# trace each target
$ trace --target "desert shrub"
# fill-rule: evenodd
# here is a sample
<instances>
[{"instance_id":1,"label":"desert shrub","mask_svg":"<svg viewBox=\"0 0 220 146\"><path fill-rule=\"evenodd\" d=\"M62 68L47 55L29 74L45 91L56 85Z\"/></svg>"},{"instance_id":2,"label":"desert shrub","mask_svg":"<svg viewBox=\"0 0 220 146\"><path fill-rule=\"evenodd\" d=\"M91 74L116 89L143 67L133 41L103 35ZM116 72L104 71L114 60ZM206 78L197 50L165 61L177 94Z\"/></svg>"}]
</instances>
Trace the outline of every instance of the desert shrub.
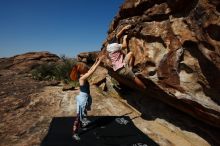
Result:
<instances>
[{"instance_id":1,"label":"desert shrub","mask_svg":"<svg viewBox=\"0 0 220 146\"><path fill-rule=\"evenodd\" d=\"M56 79L58 80L62 80L66 82L69 82L70 80L70 79L69 75L71 70L74 65L75 65L76 61L75 59L66 58L65 56L61 56L61 63L60 63L55 66L56 70L56 72L54 74Z\"/></svg>"},{"instance_id":2,"label":"desert shrub","mask_svg":"<svg viewBox=\"0 0 220 146\"><path fill-rule=\"evenodd\" d=\"M43 64L39 66L32 70L32 77L37 80L54 80L55 78L54 73L56 72L55 63L46 63L44 64Z\"/></svg>"},{"instance_id":3,"label":"desert shrub","mask_svg":"<svg viewBox=\"0 0 220 146\"><path fill-rule=\"evenodd\" d=\"M39 66L33 70L32 71L32 77L37 80L60 80L65 82L66 83L73 82L70 79L69 75L72 68L75 65L76 61L75 59L71 59L64 56L59 57L61 58L59 62L55 63L46 63ZM74 81L73 83L75 84Z\"/></svg>"}]
</instances>

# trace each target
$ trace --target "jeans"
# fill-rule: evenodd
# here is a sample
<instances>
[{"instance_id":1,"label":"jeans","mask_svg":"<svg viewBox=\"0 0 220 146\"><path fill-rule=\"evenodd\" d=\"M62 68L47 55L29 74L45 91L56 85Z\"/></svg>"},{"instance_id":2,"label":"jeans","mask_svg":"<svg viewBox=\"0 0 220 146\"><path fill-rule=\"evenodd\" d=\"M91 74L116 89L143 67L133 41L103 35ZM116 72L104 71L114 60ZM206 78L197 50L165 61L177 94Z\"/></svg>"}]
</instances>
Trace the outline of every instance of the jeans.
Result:
<instances>
[{"instance_id":1,"label":"jeans","mask_svg":"<svg viewBox=\"0 0 220 146\"><path fill-rule=\"evenodd\" d=\"M79 115L79 120L82 121L83 117L86 116L86 108L88 103L88 99L90 95L86 93L82 92L81 92L76 96L77 110L77 115Z\"/></svg>"}]
</instances>

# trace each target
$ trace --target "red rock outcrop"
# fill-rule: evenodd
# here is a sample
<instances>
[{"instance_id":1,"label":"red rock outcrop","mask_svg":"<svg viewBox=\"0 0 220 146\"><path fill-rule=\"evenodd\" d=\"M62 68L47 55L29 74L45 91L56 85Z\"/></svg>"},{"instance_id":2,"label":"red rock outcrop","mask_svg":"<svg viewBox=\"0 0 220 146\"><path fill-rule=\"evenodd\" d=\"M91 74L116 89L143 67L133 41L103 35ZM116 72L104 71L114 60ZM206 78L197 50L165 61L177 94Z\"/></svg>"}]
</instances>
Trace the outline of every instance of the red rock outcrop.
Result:
<instances>
[{"instance_id":1,"label":"red rock outcrop","mask_svg":"<svg viewBox=\"0 0 220 146\"><path fill-rule=\"evenodd\" d=\"M0 70L5 69L13 70L17 72L18 73L25 73L30 71L37 66L50 62L55 62L59 61L60 58L57 55L49 53L50 52L29 52L24 54L18 55L8 58L1 58L0 61Z\"/></svg>"},{"instance_id":2,"label":"red rock outcrop","mask_svg":"<svg viewBox=\"0 0 220 146\"><path fill-rule=\"evenodd\" d=\"M133 52L135 56L135 67L140 71L141 75L139 76L148 88L142 92L151 97L157 98L182 111L213 126L220 127L220 41L220 1L216 0L136 0L126 0L121 7L119 12L112 22L108 32L108 36L102 47L102 52L106 54L106 46L115 34L120 31L122 27L128 24L133 26L124 33L128 35L127 41L128 50ZM114 77L121 83L134 88L134 83L121 77L108 68L110 74ZM105 62L107 66L110 64ZM120 42L123 42L121 37Z\"/></svg>"}]
</instances>

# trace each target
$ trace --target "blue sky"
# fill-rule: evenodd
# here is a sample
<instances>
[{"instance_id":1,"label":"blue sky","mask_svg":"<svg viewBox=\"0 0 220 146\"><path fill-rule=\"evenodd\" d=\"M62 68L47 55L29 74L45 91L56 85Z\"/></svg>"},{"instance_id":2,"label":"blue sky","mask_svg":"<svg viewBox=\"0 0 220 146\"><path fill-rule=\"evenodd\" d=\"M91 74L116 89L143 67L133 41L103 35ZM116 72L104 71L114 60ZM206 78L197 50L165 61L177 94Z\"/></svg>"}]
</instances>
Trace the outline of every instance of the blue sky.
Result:
<instances>
[{"instance_id":1,"label":"blue sky","mask_svg":"<svg viewBox=\"0 0 220 146\"><path fill-rule=\"evenodd\" d=\"M32 51L48 51L60 55L65 55L69 57L74 57L80 52L99 50L107 35L108 28L113 18L117 13L124 0L0 0L0 57L8 57Z\"/></svg>"}]
</instances>

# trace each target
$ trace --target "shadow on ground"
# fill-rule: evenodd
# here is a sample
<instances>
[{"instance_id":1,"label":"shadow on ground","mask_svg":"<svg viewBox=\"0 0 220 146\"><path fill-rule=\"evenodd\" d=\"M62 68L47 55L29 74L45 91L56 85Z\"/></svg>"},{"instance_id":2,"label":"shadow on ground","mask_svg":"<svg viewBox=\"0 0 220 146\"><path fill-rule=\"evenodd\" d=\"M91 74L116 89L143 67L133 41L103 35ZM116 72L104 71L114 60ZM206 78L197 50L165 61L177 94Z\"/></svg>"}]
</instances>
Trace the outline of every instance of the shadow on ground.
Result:
<instances>
[{"instance_id":1,"label":"shadow on ground","mask_svg":"<svg viewBox=\"0 0 220 146\"><path fill-rule=\"evenodd\" d=\"M53 118L47 135L44 139L41 144L41 146L49 146L66 145L64 146L74 145L79 146L77 145L84 146L94 145L97 146L127 146L144 145L157 146L157 144L146 135L143 133L137 128L135 126L129 117L125 116L95 116L87 118L91 121L93 121L91 123L81 130L80 130L79 134L81 139L80 141L76 141L72 139L72 129L74 118L72 117L59 117Z\"/></svg>"}]
</instances>

